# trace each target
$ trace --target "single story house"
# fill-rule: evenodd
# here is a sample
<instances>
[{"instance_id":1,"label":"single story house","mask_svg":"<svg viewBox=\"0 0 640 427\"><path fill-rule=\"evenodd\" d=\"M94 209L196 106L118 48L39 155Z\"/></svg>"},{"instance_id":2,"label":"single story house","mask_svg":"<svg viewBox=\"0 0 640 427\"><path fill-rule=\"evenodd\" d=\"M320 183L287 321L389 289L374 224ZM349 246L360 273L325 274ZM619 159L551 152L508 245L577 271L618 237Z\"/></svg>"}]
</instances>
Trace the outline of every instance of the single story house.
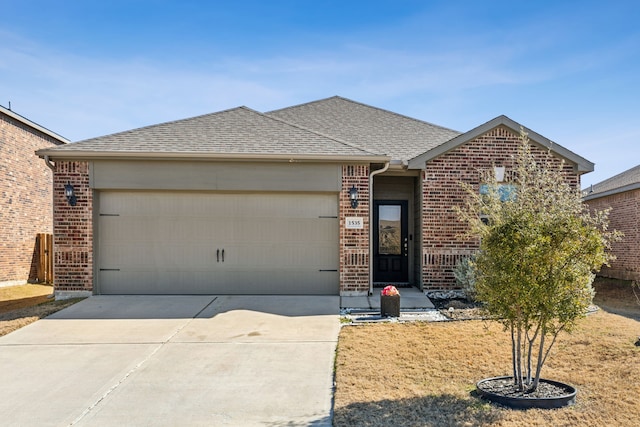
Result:
<instances>
[{"instance_id":1,"label":"single story house","mask_svg":"<svg viewBox=\"0 0 640 427\"><path fill-rule=\"evenodd\" d=\"M39 281L36 265L37 255L36 236L40 233L52 233L53 214L51 206L52 202L52 172L33 152L39 149L60 146L70 141L7 108L0 106L0 286L18 285Z\"/></svg>"},{"instance_id":2,"label":"single story house","mask_svg":"<svg viewBox=\"0 0 640 427\"><path fill-rule=\"evenodd\" d=\"M640 280L640 165L628 170L592 186L585 191L584 200L591 209L600 210L611 208L609 216L610 222L610 228L623 232L624 236L621 240L612 244L612 252L616 257L609 267L604 266L598 274L602 276L626 280Z\"/></svg>"},{"instance_id":3,"label":"single story house","mask_svg":"<svg viewBox=\"0 0 640 427\"><path fill-rule=\"evenodd\" d=\"M301 294L366 295L378 284L412 285L424 290L455 288L454 265L474 251L478 244L459 237L464 228L451 207L464 201L463 181L479 187L481 172L503 166L509 175L522 126L503 115L463 133L337 96L265 113L242 107L142 128L37 151L54 169L54 206L56 294L60 297L81 294ZM593 170L593 163L527 129L534 150L542 156L550 149L571 183L579 188L580 175Z\"/></svg>"}]
</instances>

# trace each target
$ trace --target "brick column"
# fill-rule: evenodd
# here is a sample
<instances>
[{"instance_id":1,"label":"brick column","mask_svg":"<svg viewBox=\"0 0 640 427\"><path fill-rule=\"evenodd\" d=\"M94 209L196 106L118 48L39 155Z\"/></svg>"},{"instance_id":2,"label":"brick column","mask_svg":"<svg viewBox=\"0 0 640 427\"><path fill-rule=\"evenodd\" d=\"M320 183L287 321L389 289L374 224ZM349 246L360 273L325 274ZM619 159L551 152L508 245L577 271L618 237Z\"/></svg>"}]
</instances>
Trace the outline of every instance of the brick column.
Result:
<instances>
[{"instance_id":1,"label":"brick column","mask_svg":"<svg viewBox=\"0 0 640 427\"><path fill-rule=\"evenodd\" d=\"M340 210L339 214L340 224L340 294L344 296L355 295L367 295L369 290L369 235L370 221L369 214L370 210L369 189L369 165L343 165L342 172L342 190L340 194ZM363 229L346 229L346 217L359 217L363 219ZM357 189L359 202L357 208L352 208L349 193L353 185Z\"/></svg>"},{"instance_id":2,"label":"brick column","mask_svg":"<svg viewBox=\"0 0 640 427\"><path fill-rule=\"evenodd\" d=\"M89 186L88 162L57 161L53 184L54 202L54 283L56 298L64 298L78 296L87 296L91 294L93 289L93 193ZM75 206L70 206L66 198L64 185L69 183L73 186L77 201Z\"/></svg>"}]
</instances>

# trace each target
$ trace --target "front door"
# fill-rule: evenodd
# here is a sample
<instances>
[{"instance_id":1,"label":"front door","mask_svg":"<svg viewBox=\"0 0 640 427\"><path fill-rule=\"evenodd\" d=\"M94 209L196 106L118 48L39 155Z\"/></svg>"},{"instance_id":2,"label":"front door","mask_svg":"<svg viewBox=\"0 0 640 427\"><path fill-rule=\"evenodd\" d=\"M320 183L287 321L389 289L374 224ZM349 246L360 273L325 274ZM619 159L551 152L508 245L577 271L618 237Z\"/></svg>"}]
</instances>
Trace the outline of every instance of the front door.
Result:
<instances>
[{"instance_id":1,"label":"front door","mask_svg":"<svg viewBox=\"0 0 640 427\"><path fill-rule=\"evenodd\" d=\"M408 201L399 201L377 200L374 203L374 265L373 282L408 283L408 247Z\"/></svg>"}]
</instances>

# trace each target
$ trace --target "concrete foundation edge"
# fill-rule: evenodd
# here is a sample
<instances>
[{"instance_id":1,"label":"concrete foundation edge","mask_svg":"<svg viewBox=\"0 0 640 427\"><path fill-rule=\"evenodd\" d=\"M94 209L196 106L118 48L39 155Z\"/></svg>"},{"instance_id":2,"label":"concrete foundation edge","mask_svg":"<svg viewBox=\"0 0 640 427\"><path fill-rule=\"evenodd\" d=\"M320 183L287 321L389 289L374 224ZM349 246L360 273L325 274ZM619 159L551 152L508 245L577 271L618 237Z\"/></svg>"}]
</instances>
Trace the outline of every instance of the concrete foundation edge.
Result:
<instances>
[{"instance_id":1,"label":"concrete foundation edge","mask_svg":"<svg viewBox=\"0 0 640 427\"><path fill-rule=\"evenodd\" d=\"M75 298L85 298L90 297L93 295L91 291L60 291L56 290L54 293L55 297L55 300L65 300Z\"/></svg>"}]
</instances>

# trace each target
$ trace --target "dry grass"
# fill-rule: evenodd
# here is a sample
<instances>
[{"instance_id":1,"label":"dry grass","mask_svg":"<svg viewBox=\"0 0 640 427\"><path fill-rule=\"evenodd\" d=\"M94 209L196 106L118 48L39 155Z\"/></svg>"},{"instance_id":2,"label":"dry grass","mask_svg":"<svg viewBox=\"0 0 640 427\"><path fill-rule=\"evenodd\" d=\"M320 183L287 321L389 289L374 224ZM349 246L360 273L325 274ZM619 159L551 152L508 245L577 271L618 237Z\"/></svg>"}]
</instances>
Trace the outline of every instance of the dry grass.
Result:
<instances>
[{"instance_id":1,"label":"dry grass","mask_svg":"<svg viewBox=\"0 0 640 427\"><path fill-rule=\"evenodd\" d=\"M53 292L53 287L48 285L28 284L23 285L4 287L0 287L0 314L10 311L39 304L48 301L50 296Z\"/></svg>"},{"instance_id":2,"label":"dry grass","mask_svg":"<svg viewBox=\"0 0 640 427\"><path fill-rule=\"evenodd\" d=\"M334 425L339 426L555 426L624 426L637 425L640 415L640 348L633 345L640 333L640 322L632 317L624 317L601 310L581 321L577 330L572 335L562 334L543 371L543 377L566 382L579 387L576 406L555 410L536 410L520 411L505 409L485 403L472 395L476 382L482 378L510 374L510 338L498 324L485 321L473 321L438 323L373 324L343 327L340 335L336 365L336 389ZM613 307L616 298L628 301L625 295L606 295L606 291L601 290L600 299L606 297ZM640 316L640 306L627 308Z\"/></svg>"},{"instance_id":3,"label":"dry grass","mask_svg":"<svg viewBox=\"0 0 640 427\"><path fill-rule=\"evenodd\" d=\"M52 287L45 285L18 285L20 286L0 287L0 337L7 334L76 303L79 299L66 300L62 301L54 301L48 297L52 292Z\"/></svg>"},{"instance_id":4,"label":"dry grass","mask_svg":"<svg viewBox=\"0 0 640 427\"><path fill-rule=\"evenodd\" d=\"M619 314L640 320L640 288L636 287L632 287L632 283L628 281L622 281L613 279L597 278L594 284L596 292L594 303L604 310L615 314Z\"/></svg>"}]
</instances>

